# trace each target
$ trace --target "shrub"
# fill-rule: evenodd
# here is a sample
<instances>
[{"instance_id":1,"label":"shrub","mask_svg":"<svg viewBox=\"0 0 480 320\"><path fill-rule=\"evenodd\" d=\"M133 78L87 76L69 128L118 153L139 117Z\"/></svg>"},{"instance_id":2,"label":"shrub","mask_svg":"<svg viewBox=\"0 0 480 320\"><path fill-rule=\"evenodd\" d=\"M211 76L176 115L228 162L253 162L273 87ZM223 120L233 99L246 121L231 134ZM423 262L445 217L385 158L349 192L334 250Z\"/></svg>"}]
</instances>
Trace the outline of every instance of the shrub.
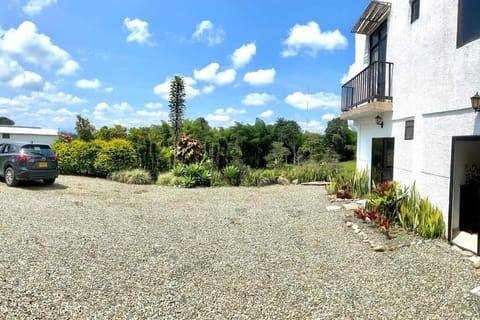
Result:
<instances>
[{"instance_id":1,"label":"shrub","mask_svg":"<svg viewBox=\"0 0 480 320\"><path fill-rule=\"evenodd\" d=\"M367 170L359 171L342 170L329 178L330 184L326 189L328 194L335 194L345 186L349 186L352 197L360 198L364 198L368 194L369 190L369 183L368 172Z\"/></svg>"},{"instance_id":2,"label":"shrub","mask_svg":"<svg viewBox=\"0 0 480 320\"><path fill-rule=\"evenodd\" d=\"M276 183L276 176L272 170L257 170L247 169L245 173L242 175L240 185L245 186L263 186L272 185Z\"/></svg>"},{"instance_id":3,"label":"shrub","mask_svg":"<svg viewBox=\"0 0 480 320\"><path fill-rule=\"evenodd\" d=\"M236 186L240 185L240 170L237 166L231 165L229 165L223 169L223 177L225 181L228 185Z\"/></svg>"},{"instance_id":4,"label":"shrub","mask_svg":"<svg viewBox=\"0 0 480 320\"><path fill-rule=\"evenodd\" d=\"M167 172L159 175L157 179L156 184L164 186L167 186L172 185L172 182L175 177L175 175L171 172Z\"/></svg>"},{"instance_id":5,"label":"shrub","mask_svg":"<svg viewBox=\"0 0 480 320\"><path fill-rule=\"evenodd\" d=\"M131 184L136 184L143 185L152 183L152 178L149 172L143 169L136 169L132 170L127 170L117 171L110 174L108 178L111 180L124 183Z\"/></svg>"},{"instance_id":6,"label":"shrub","mask_svg":"<svg viewBox=\"0 0 480 320\"><path fill-rule=\"evenodd\" d=\"M96 175L94 164L99 152L104 147L104 141L96 140L90 142L86 142L81 140L74 140L69 143L61 142L56 142L52 147L52 148L59 158L59 169L61 174Z\"/></svg>"},{"instance_id":7,"label":"shrub","mask_svg":"<svg viewBox=\"0 0 480 320\"><path fill-rule=\"evenodd\" d=\"M210 186L212 182L212 176L209 170L203 164L193 163L187 166L181 165L176 165L169 173L160 175L157 181L157 184L165 185L169 185L182 186L186 188L191 188L199 186Z\"/></svg>"},{"instance_id":8,"label":"shrub","mask_svg":"<svg viewBox=\"0 0 480 320\"><path fill-rule=\"evenodd\" d=\"M290 184L290 180L288 178L281 176L280 175L277 179L277 184L282 185L288 185Z\"/></svg>"},{"instance_id":9,"label":"shrub","mask_svg":"<svg viewBox=\"0 0 480 320\"><path fill-rule=\"evenodd\" d=\"M178 143L176 150L176 157L182 164L187 165L195 163L199 163L202 160L204 152L204 148L200 141L200 140L188 137L189 136L184 136Z\"/></svg>"},{"instance_id":10,"label":"shrub","mask_svg":"<svg viewBox=\"0 0 480 320\"><path fill-rule=\"evenodd\" d=\"M136 163L136 153L132 145L129 141L122 139L114 139L107 142L105 142L97 156L94 165L96 174L100 176L106 176L112 172L119 171L132 168Z\"/></svg>"},{"instance_id":11,"label":"shrub","mask_svg":"<svg viewBox=\"0 0 480 320\"><path fill-rule=\"evenodd\" d=\"M406 229L414 232L425 238L439 238L444 236L445 230L445 225L441 211L437 207L432 205L428 199L422 198L416 189L415 183L408 191L408 196L404 199L400 205L398 215L398 219L401 226Z\"/></svg>"}]
</instances>

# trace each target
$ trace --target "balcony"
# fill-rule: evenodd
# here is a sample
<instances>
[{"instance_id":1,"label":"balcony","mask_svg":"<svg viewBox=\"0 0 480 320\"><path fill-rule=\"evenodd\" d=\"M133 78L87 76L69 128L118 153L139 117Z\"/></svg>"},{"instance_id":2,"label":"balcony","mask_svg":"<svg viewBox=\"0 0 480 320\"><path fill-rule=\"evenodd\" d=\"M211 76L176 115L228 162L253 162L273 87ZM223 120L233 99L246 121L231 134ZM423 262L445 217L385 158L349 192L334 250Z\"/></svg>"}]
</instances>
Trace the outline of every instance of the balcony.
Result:
<instances>
[{"instance_id":1,"label":"balcony","mask_svg":"<svg viewBox=\"0 0 480 320\"><path fill-rule=\"evenodd\" d=\"M393 73L393 63L389 62L374 62L342 86L341 115L341 119L354 119L376 113L392 111L392 98L391 89Z\"/></svg>"}]
</instances>

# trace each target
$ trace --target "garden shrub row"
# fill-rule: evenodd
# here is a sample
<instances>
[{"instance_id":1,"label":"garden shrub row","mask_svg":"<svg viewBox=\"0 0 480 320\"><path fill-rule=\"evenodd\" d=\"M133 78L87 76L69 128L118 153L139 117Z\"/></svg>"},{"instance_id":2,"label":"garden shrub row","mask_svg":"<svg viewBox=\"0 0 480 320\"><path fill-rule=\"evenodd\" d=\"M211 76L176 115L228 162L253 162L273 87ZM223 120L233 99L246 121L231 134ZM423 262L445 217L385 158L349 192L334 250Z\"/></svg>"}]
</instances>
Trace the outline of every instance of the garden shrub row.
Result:
<instances>
[{"instance_id":1,"label":"garden shrub row","mask_svg":"<svg viewBox=\"0 0 480 320\"><path fill-rule=\"evenodd\" d=\"M95 140L87 142L80 140L74 140L68 143L58 142L52 145L52 148L59 158L59 169L61 174L78 175L88 175L92 176L105 177L114 172L134 168L137 162L135 150L130 142L124 139L114 139L109 141L99 140Z\"/></svg>"}]
</instances>

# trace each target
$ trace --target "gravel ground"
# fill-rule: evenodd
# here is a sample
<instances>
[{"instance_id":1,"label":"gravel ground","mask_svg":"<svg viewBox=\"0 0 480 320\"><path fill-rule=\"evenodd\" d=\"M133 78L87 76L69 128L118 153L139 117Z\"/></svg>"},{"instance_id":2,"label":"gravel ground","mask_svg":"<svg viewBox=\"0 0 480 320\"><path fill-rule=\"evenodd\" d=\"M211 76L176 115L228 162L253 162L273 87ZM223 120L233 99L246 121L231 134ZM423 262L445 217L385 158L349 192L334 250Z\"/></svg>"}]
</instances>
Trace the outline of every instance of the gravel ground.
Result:
<instances>
[{"instance_id":1,"label":"gravel ground","mask_svg":"<svg viewBox=\"0 0 480 320\"><path fill-rule=\"evenodd\" d=\"M480 284L480 280L470 262L441 242L436 241L388 252L375 252L344 224L345 211L326 211L328 203L323 187L275 186L260 188L214 188L189 190L154 186L135 186L97 179L61 176L53 186L27 185L20 188L8 188L0 182L0 319L480 319L480 299L469 292Z\"/></svg>"}]
</instances>

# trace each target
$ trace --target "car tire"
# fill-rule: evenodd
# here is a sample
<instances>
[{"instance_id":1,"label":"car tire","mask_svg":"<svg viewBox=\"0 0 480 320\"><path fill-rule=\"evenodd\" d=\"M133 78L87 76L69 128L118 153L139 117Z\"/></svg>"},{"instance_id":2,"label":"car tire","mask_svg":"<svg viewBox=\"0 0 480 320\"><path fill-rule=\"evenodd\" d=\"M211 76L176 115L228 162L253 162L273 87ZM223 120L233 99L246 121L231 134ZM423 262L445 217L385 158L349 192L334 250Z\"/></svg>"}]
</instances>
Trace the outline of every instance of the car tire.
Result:
<instances>
[{"instance_id":1,"label":"car tire","mask_svg":"<svg viewBox=\"0 0 480 320\"><path fill-rule=\"evenodd\" d=\"M52 179L43 179L44 184L46 185L50 185L54 183L56 179L54 178L50 178Z\"/></svg>"},{"instance_id":2,"label":"car tire","mask_svg":"<svg viewBox=\"0 0 480 320\"><path fill-rule=\"evenodd\" d=\"M18 181L15 177L15 173L13 168L12 167L8 167L5 171L4 174L6 185L10 187L15 187L18 185Z\"/></svg>"}]
</instances>

